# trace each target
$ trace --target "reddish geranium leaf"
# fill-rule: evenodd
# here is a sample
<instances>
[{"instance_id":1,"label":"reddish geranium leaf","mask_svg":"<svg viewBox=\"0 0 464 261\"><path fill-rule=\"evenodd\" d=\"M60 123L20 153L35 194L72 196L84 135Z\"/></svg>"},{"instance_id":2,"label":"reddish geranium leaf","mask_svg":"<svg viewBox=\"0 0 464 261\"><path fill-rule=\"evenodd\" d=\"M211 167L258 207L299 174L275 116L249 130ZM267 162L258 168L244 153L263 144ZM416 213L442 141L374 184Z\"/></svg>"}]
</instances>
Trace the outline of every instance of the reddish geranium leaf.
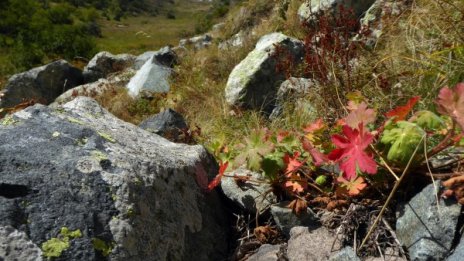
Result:
<instances>
[{"instance_id":1,"label":"reddish geranium leaf","mask_svg":"<svg viewBox=\"0 0 464 261\"><path fill-rule=\"evenodd\" d=\"M283 141L288 135L289 137L290 132L288 131L280 131L277 136L277 140L279 143Z\"/></svg>"},{"instance_id":2,"label":"reddish geranium leaf","mask_svg":"<svg viewBox=\"0 0 464 261\"><path fill-rule=\"evenodd\" d=\"M319 166L328 161L328 159L326 155L322 153L314 147L308 139L304 137L302 137L301 140L303 149L309 153L310 153L315 165L318 166Z\"/></svg>"},{"instance_id":3,"label":"reddish geranium leaf","mask_svg":"<svg viewBox=\"0 0 464 261\"><path fill-rule=\"evenodd\" d=\"M340 189L337 190L338 194L347 194L350 196L355 196L360 194L360 193L367 185L362 177L359 177L353 180L349 181L342 177L340 177L336 179L338 180L336 181L340 183Z\"/></svg>"},{"instance_id":4,"label":"reddish geranium leaf","mask_svg":"<svg viewBox=\"0 0 464 261\"><path fill-rule=\"evenodd\" d=\"M299 161L298 159L300 155L300 152L296 151L295 153L294 151L293 157L292 157L287 154L286 153L283 159L283 160L286 165L286 168L285 173L288 175L290 175L300 168L304 163Z\"/></svg>"},{"instance_id":5,"label":"reddish geranium leaf","mask_svg":"<svg viewBox=\"0 0 464 261\"><path fill-rule=\"evenodd\" d=\"M420 99L420 96L414 96L416 97L412 97L404 106L399 106L396 108L386 113L386 116L389 118L395 117L396 116L395 122L398 121L404 120L409 112L410 112L415 105Z\"/></svg>"},{"instance_id":6,"label":"reddish geranium leaf","mask_svg":"<svg viewBox=\"0 0 464 261\"><path fill-rule=\"evenodd\" d=\"M228 166L228 162L227 161L225 162L220 161L219 163L220 165L219 172L216 176L208 185L208 191L212 191L215 187L219 185L224 174Z\"/></svg>"},{"instance_id":7,"label":"reddish geranium leaf","mask_svg":"<svg viewBox=\"0 0 464 261\"><path fill-rule=\"evenodd\" d=\"M344 136L336 134L330 138L337 148L328 155L329 159L338 162L341 170L343 171L343 175L346 179L351 180L355 178L357 169L370 174L375 174L377 171L377 165L372 156L365 152L367 148L372 142L374 138L369 132L365 132L362 124L359 124L358 129L353 129L347 125L343 126L343 132Z\"/></svg>"},{"instance_id":8,"label":"reddish geranium leaf","mask_svg":"<svg viewBox=\"0 0 464 261\"><path fill-rule=\"evenodd\" d=\"M438 111L442 114L448 115L451 117L458 123L462 130L464 130L464 83L458 83L453 90L447 87L442 88L439 93L437 101L438 107Z\"/></svg>"},{"instance_id":9,"label":"reddish geranium leaf","mask_svg":"<svg viewBox=\"0 0 464 261\"><path fill-rule=\"evenodd\" d=\"M349 100L348 107L351 111L347 116L345 119L345 123L349 126L354 129L358 127L361 122L364 126L375 121L376 112L372 109L367 109L367 105L364 101L359 104L355 104L354 102L350 101Z\"/></svg>"}]
</instances>

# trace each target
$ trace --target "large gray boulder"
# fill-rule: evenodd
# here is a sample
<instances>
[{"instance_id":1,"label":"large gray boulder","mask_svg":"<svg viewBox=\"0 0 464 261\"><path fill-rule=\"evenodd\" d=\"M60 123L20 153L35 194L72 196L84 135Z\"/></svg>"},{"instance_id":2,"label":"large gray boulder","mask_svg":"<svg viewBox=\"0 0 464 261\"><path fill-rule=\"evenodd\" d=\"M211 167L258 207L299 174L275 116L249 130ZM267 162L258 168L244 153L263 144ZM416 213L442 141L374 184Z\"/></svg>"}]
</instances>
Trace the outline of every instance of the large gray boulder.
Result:
<instances>
[{"instance_id":1,"label":"large gray boulder","mask_svg":"<svg viewBox=\"0 0 464 261\"><path fill-rule=\"evenodd\" d=\"M176 61L171 54L170 48L168 52L161 51L158 53L154 53L140 68L127 84L128 92L133 98L140 95L149 96L153 93L167 93L170 89L169 79L173 72L172 66ZM142 57L138 60L141 61Z\"/></svg>"},{"instance_id":2,"label":"large gray boulder","mask_svg":"<svg viewBox=\"0 0 464 261\"><path fill-rule=\"evenodd\" d=\"M67 90L83 83L82 71L74 67L64 60L59 60L49 64L29 70L25 72L13 75L8 81L0 96L0 108L12 107L24 101L33 99L34 101L45 104L48 104L54 101L56 97L57 97Z\"/></svg>"},{"instance_id":3,"label":"large gray boulder","mask_svg":"<svg viewBox=\"0 0 464 261\"><path fill-rule=\"evenodd\" d=\"M88 83L96 81L101 78L106 78L109 74L121 71L132 66L135 61L136 57L132 55L128 54L122 54L114 55L108 52L104 51L95 55L84 69L83 74L85 83Z\"/></svg>"},{"instance_id":4,"label":"large gray boulder","mask_svg":"<svg viewBox=\"0 0 464 261\"><path fill-rule=\"evenodd\" d=\"M287 36L281 33L272 33L262 37L258 42L254 50L248 54L246 58L239 63L233 70L230 75L225 90L225 96L228 104L241 107L256 109L261 109L271 112L277 92L280 85L285 79L284 72L278 72L276 67L280 59L286 58L287 53L298 63L303 56L304 50L302 42L296 39ZM282 57L278 57L277 53L280 53Z\"/></svg>"},{"instance_id":5,"label":"large gray boulder","mask_svg":"<svg viewBox=\"0 0 464 261\"><path fill-rule=\"evenodd\" d=\"M38 104L6 118L0 126L0 253L5 260L24 260L24 249L37 256L41 248L45 256L56 255L55 260L222 260L227 254L227 220L216 192L204 193L208 180L216 174L218 169L213 159L202 146L191 146L173 143L114 117L90 98L79 97L55 109ZM11 246L25 244L17 249Z\"/></svg>"},{"instance_id":6,"label":"large gray boulder","mask_svg":"<svg viewBox=\"0 0 464 261\"><path fill-rule=\"evenodd\" d=\"M299 78L291 77L284 81L279 87L276 97L275 106L270 116L271 119L275 119L280 116L284 109L286 102L291 102L292 104L299 105L299 107L303 107L306 111L313 112L317 112L312 105L307 103L304 99L306 97L312 92L316 92L319 85L315 80L304 78Z\"/></svg>"},{"instance_id":7,"label":"large gray boulder","mask_svg":"<svg viewBox=\"0 0 464 261\"><path fill-rule=\"evenodd\" d=\"M132 67L133 69L138 70L150 59L154 59L158 64L163 65L167 67L171 67L171 68L178 63L178 58L175 52L168 46L166 46L157 51L149 51L142 54L137 57Z\"/></svg>"},{"instance_id":8,"label":"large gray boulder","mask_svg":"<svg viewBox=\"0 0 464 261\"><path fill-rule=\"evenodd\" d=\"M409 252L410 260L443 260L450 252L456 231L459 217L461 212L461 206L454 201L445 201L440 199L437 207L437 200L436 193L439 193L439 186L435 189L432 183L430 184L408 202L400 207L397 213L398 218L396 224L396 234L399 240L402 244Z\"/></svg>"},{"instance_id":9,"label":"large gray boulder","mask_svg":"<svg viewBox=\"0 0 464 261\"><path fill-rule=\"evenodd\" d=\"M324 12L328 12L335 13L339 11L340 6L342 6L348 10L352 10L357 18L360 19L363 15L372 5L376 0L308 0L302 4L298 10L298 15L301 22L313 22L317 20L318 15Z\"/></svg>"}]
</instances>

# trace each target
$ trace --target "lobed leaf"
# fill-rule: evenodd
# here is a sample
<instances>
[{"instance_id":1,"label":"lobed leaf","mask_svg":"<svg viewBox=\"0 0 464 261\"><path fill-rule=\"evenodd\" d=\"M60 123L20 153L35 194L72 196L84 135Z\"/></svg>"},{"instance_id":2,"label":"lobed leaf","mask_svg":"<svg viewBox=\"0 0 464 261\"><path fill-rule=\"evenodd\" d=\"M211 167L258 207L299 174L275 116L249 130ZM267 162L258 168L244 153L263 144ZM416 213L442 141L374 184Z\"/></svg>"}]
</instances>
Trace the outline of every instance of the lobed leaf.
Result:
<instances>
[{"instance_id":1,"label":"lobed leaf","mask_svg":"<svg viewBox=\"0 0 464 261\"><path fill-rule=\"evenodd\" d=\"M391 122L386 126L380 142L388 146L388 150L387 157L388 160L402 164L406 164L409 160L422 138L422 136L427 133L420 127L417 124L405 121L399 121L395 123ZM419 151L424 147L420 146Z\"/></svg>"}]
</instances>

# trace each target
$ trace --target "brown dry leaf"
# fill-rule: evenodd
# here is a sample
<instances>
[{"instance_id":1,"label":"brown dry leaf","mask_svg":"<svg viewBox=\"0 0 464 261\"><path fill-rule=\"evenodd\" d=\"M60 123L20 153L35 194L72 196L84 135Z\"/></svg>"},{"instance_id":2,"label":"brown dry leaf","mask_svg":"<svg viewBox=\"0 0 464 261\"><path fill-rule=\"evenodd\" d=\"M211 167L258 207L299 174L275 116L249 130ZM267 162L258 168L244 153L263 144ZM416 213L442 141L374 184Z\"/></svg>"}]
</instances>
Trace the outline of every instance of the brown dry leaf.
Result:
<instances>
[{"instance_id":1,"label":"brown dry leaf","mask_svg":"<svg viewBox=\"0 0 464 261\"><path fill-rule=\"evenodd\" d=\"M304 200L297 198L292 201L291 201L287 207L292 209L292 211L298 215L299 214L302 212L306 211L307 207L307 202Z\"/></svg>"},{"instance_id":2,"label":"brown dry leaf","mask_svg":"<svg viewBox=\"0 0 464 261\"><path fill-rule=\"evenodd\" d=\"M446 181L443 182L443 185L447 188L442 195L443 198L448 198L452 196L453 196L458 200L459 204L464 205L464 175L459 175L451 178Z\"/></svg>"},{"instance_id":3,"label":"brown dry leaf","mask_svg":"<svg viewBox=\"0 0 464 261\"><path fill-rule=\"evenodd\" d=\"M267 225L265 226L259 226L254 229L254 234L258 241L259 240L262 244L269 242L274 238L278 236L278 231L273 228Z\"/></svg>"},{"instance_id":4,"label":"brown dry leaf","mask_svg":"<svg viewBox=\"0 0 464 261\"><path fill-rule=\"evenodd\" d=\"M332 211L336 209L348 206L349 202L346 200L333 200L328 203L326 208L328 211Z\"/></svg>"}]
</instances>

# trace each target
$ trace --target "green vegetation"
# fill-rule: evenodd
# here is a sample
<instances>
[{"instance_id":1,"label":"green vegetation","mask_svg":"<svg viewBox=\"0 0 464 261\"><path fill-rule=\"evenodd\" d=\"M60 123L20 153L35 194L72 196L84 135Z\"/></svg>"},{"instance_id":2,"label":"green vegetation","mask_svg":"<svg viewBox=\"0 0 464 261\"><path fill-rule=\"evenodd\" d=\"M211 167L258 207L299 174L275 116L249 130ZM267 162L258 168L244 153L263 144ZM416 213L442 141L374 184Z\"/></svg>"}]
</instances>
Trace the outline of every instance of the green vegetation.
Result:
<instances>
[{"instance_id":1,"label":"green vegetation","mask_svg":"<svg viewBox=\"0 0 464 261\"><path fill-rule=\"evenodd\" d=\"M114 243L108 243L98 238L92 238L92 243L94 248L102 253L103 256L107 256L112 253L111 252L114 246Z\"/></svg>"}]
</instances>

